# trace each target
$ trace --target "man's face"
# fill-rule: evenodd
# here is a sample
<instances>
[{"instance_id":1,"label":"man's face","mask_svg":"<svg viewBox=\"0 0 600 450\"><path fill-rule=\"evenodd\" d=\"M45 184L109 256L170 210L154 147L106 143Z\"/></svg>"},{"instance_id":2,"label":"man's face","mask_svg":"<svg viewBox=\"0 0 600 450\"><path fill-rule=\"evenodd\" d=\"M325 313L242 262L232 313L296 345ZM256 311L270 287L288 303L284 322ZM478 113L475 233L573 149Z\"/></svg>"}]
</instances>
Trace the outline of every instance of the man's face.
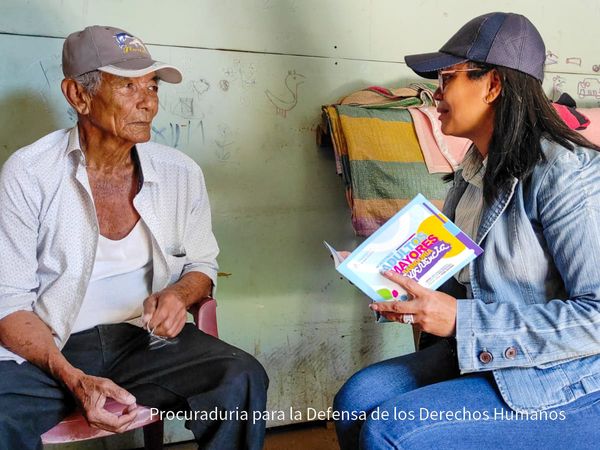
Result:
<instances>
[{"instance_id":1,"label":"man's face","mask_svg":"<svg viewBox=\"0 0 600 450\"><path fill-rule=\"evenodd\" d=\"M151 136L151 123L158 110L158 82L155 72L143 76L134 78L121 77L106 73L102 73L102 82L97 92L90 100L87 118L97 131L109 138L115 137L132 144L147 142Z\"/></svg>"}]
</instances>

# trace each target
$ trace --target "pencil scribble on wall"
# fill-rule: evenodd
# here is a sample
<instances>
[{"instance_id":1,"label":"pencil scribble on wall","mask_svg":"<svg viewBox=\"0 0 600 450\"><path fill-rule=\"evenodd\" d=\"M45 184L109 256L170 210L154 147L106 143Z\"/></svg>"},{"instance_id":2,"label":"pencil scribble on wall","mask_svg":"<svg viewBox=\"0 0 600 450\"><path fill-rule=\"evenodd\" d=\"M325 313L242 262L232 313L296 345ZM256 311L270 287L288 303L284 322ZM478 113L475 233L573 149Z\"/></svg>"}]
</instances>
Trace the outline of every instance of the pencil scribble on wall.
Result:
<instances>
[{"instance_id":1,"label":"pencil scribble on wall","mask_svg":"<svg viewBox=\"0 0 600 450\"><path fill-rule=\"evenodd\" d=\"M566 82L564 78L559 75L555 75L553 78L552 97L553 100L556 100L564 92L563 88Z\"/></svg>"},{"instance_id":2,"label":"pencil scribble on wall","mask_svg":"<svg viewBox=\"0 0 600 450\"><path fill-rule=\"evenodd\" d=\"M210 88L210 84L207 80L203 79L199 79L201 80L191 80L191 83L192 87L198 96L199 97L209 90Z\"/></svg>"},{"instance_id":3,"label":"pencil scribble on wall","mask_svg":"<svg viewBox=\"0 0 600 450\"><path fill-rule=\"evenodd\" d=\"M566 63L568 64L581 66L582 64L582 58L578 57L570 57L566 58Z\"/></svg>"},{"instance_id":4,"label":"pencil scribble on wall","mask_svg":"<svg viewBox=\"0 0 600 450\"><path fill-rule=\"evenodd\" d=\"M61 58L57 55L53 55L39 60L24 69L24 73L35 73L36 69L40 75L36 82L36 90L43 104L46 111L50 112L56 104L64 105L64 98L61 91L60 84L63 78L61 62Z\"/></svg>"},{"instance_id":5,"label":"pencil scribble on wall","mask_svg":"<svg viewBox=\"0 0 600 450\"><path fill-rule=\"evenodd\" d=\"M227 148L234 144L231 131L229 127L223 123L218 126L218 133L219 137L215 141L217 148L215 151L215 154L218 160L223 161L228 161L231 157L231 153Z\"/></svg>"},{"instance_id":6,"label":"pencil scribble on wall","mask_svg":"<svg viewBox=\"0 0 600 450\"><path fill-rule=\"evenodd\" d=\"M579 98L592 97L596 99L600 99L600 80L593 78L585 78L578 82L577 89L577 94Z\"/></svg>"},{"instance_id":7,"label":"pencil scribble on wall","mask_svg":"<svg viewBox=\"0 0 600 450\"><path fill-rule=\"evenodd\" d=\"M550 50L547 50L546 55L545 65L553 65L558 63L558 59L559 59L558 55L557 55Z\"/></svg>"},{"instance_id":8,"label":"pencil scribble on wall","mask_svg":"<svg viewBox=\"0 0 600 450\"><path fill-rule=\"evenodd\" d=\"M45 69L43 64L42 61L39 61L39 64L41 68L43 74L47 84L47 87L50 88L50 82L47 73L46 69Z\"/></svg>"},{"instance_id":9,"label":"pencil scribble on wall","mask_svg":"<svg viewBox=\"0 0 600 450\"><path fill-rule=\"evenodd\" d=\"M243 63L238 59L234 59L233 65L225 68L223 70L225 77L220 83L226 82L227 89L226 90L222 84L220 86L222 90L226 91L230 87L231 83L240 80L243 88L254 87L256 83L256 65L252 63Z\"/></svg>"},{"instance_id":10,"label":"pencil scribble on wall","mask_svg":"<svg viewBox=\"0 0 600 450\"><path fill-rule=\"evenodd\" d=\"M178 123L170 122L168 126L164 126L160 127L156 125L151 126L154 134L154 141L176 148L185 147L190 141L192 127L192 123L189 119L187 122Z\"/></svg>"},{"instance_id":11,"label":"pencil scribble on wall","mask_svg":"<svg viewBox=\"0 0 600 450\"><path fill-rule=\"evenodd\" d=\"M179 114L183 117L193 117L194 115L194 107L193 100L195 99L188 97L180 97L178 106L179 108Z\"/></svg>"},{"instance_id":12,"label":"pencil scribble on wall","mask_svg":"<svg viewBox=\"0 0 600 450\"><path fill-rule=\"evenodd\" d=\"M276 96L270 89L265 90L265 94L270 102L275 106L277 114L285 118L288 112L295 108L298 102L298 88L305 81L305 76L296 72L295 70L290 70L285 78L284 83L285 89L288 91L282 96Z\"/></svg>"},{"instance_id":13,"label":"pencil scribble on wall","mask_svg":"<svg viewBox=\"0 0 600 450\"><path fill-rule=\"evenodd\" d=\"M174 122L169 122L169 124L164 126L152 125L153 141L179 149L187 147L190 143L192 139L192 136L196 130L200 131L202 144L205 144L205 137L203 120L186 120L188 121Z\"/></svg>"},{"instance_id":14,"label":"pencil scribble on wall","mask_svg":"<svg viewBox=\"0 0 600 450\"><path fill-rule=\"evenodd\" d=\"M160 107L171 116L158 123L156 121L152 128L154 141L180 149L186 148L193 140L195 135L199 130L203 144L205 140L204 131L204 122L205 114L202 109L203 102L202 98L211 88L210 82L203 78L188 81L179 85L171 86L165 86L163 92L160 96Z\"/></svg>"},{"instance_id":15,"label":"pencil scribble on wall","mask_svg":"<svg viewBox=\"0 0 600 450\"><path fill-rule=\"evenodd\" d=\"M160 104L163 109L179 117L191 120L204 118L203 112L199 110L198 105L202 104L201 98L210 88L210 83L203 78L198 80L191 80L176 86L174 95L161 95L161 100Z\"/></svg>"}]
</instances>

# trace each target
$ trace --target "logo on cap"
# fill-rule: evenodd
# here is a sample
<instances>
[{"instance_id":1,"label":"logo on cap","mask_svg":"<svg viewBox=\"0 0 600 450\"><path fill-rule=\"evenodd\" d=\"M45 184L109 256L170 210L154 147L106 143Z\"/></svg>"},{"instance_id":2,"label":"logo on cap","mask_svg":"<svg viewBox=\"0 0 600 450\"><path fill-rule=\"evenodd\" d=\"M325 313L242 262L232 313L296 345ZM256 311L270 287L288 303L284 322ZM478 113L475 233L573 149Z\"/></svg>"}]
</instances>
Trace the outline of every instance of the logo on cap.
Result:
<instances>
[{"instance_id":1,"label":"logo on cap","mask_svg":"<svg viewBox=\"0 0 600 450\"><path fill-rule=\"evenodd\" d=\"M116 41L119 46L125 55L130 52L138 52L148 54L147 50L143 43L137 38L125 32L121 32L114 35Z\"/></svg>"}]
</instances>

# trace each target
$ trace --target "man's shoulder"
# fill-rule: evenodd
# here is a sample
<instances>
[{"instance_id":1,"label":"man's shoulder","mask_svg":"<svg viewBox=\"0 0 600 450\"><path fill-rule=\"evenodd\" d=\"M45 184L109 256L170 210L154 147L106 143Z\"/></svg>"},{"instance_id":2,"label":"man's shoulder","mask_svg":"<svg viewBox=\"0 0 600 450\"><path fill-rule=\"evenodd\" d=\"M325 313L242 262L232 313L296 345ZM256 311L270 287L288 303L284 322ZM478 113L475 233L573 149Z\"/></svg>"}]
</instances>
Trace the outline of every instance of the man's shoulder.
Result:
<instances>
[{"instance_id":1,"label":"man's shoulder","mask_svg":"<svg viewBox=\"0 0 600 450\"><path fill-rule=\"evenodd\" d=\"M69 129L61 129L46 135L34 142L13 152L4 164L2 168L5 173L15 170L22 169L30 174L34 174L40 170L44 173L52 172L52 165L57 162L64 153L68 142L69 134Z\"/></svg>"},{"instance_id":2,"label":"man's shoulder","mask_svg":"<svg viewBox=\"0 0 600 450\"><path fill-rule=\"evenodd\" d=\"M15 151L11 156L18 158L27 162L33 162L38 161L40 157L51 156L53 150L62 151L66 148L68 141L69 133L70 129L61 129L50 133L42 137L34 142Z\"/></svg>"}]
</instances>

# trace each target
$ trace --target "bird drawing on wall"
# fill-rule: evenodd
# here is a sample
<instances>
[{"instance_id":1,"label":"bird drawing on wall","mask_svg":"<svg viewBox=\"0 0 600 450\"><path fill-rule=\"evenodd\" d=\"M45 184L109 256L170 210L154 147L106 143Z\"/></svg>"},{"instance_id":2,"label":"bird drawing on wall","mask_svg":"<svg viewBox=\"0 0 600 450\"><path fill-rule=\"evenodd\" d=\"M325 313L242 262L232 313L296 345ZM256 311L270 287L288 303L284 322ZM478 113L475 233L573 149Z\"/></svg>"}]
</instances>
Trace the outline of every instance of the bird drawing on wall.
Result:
<instances>
[{"instance_id":1,"label":"bird drawing on wall","mask_svg":"<svg viewBox=\"0 0 600 450\"><path fill-rule=\"evenodd\" d=\"M287 75L284 82L286 88L291 95L291 99L284 99L275 95L269 90L265 90L265 93L268 99L276 108L276 113L285 118L288 111L292 110L298 103L298 86L304 82L305 76L296 72L295 70L290 70Z\"/></svg>"}]
</instances>

